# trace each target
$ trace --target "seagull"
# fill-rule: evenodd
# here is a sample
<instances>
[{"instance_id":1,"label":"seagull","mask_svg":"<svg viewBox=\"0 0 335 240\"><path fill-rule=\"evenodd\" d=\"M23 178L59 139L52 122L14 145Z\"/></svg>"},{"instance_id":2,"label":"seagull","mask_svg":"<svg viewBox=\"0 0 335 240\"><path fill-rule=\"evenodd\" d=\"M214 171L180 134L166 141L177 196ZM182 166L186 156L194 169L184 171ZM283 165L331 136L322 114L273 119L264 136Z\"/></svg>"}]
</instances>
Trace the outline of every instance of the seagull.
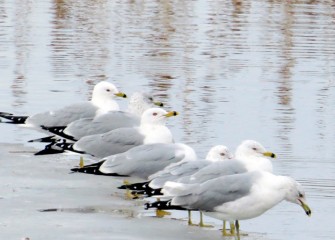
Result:
<instances>
[{"instance_id":1,"label":"seagull","mask_svg":"<svg viewBox=\"0 0 335 240\"><path fill-rule=\"evenodd\" d=\"M81 118L85 118L94 117L105 112L113 110L119 110L119 106L115 100L115 97L121 97L125 98L126 94L119 92L115 85L106 81L102 81L95 85L93 90L92 97L90 101L73 104L56 110L44 112L29 116L16 116L8 113L0 114L0 117L10 120L10 123L19 124L25 124L25 126L34 127L39 129L42 126L48 127L49 126L64 126L76 120Z\"/></svg>"},{"instance_id":2,"label":"seagull","mask_svg":"<svg viewBox=\"0 0 335 240\"><path fill-rule=\"evenodd\" d=\"M119 128L103 134L98 134L86 136L73 143L57 143L50 146L49 145L43 150L35 154L38 155L48 154L58 152L56 153L64 152L64 150L74 151L73 152L89 154L99 158L103 158L115 154L124 152L132 148L143 144L160 143L173 143L173 137L171 131L165 126L167 118L178 115L177 111L172 111L168 112L160 108L149 108L142 114L140 126L133 128Z\"/></svg>"},{"instance_id":3,"label":"seagull","mask_svg":"<svg viewBox=\"0 0 335 240\"><path fill-rule=\"evenodd\" d=\"M173 198L169 201L160 203L156 202L153 204L147 203L145 208L151 208L151 206L159 204L161 209L173 209L174 206L178 209L198 210L209 216L225 221L235 221L237 239L240 239L239 224L239 220L251 219L259 216L284 200L294 203L302 207L307 215L311 217L311 210L306 202L305 193L301 185L291 177L275 175L266 171L255 170L243 173L223 176L211 179L202 183L195 183L189 184L174 182L167 182L163 189L164 195Z\"/></svg>"},{"instance_id":4,"label":"seagull","mask_svg":"<svg viewBox=\"0 0 335 240\"><path fill-rule=\"evenodd\" d=\"M147 180L149 176L169 165L185 159L196 159L196 154L193 148L183 143L154 143L150 144L140 145L132 148L125 152L109 156L99 161L99 162L81 167L71 169L71 171L100 175L123 176L139 178L143 180Z\"/></svg>"}]
</instances>

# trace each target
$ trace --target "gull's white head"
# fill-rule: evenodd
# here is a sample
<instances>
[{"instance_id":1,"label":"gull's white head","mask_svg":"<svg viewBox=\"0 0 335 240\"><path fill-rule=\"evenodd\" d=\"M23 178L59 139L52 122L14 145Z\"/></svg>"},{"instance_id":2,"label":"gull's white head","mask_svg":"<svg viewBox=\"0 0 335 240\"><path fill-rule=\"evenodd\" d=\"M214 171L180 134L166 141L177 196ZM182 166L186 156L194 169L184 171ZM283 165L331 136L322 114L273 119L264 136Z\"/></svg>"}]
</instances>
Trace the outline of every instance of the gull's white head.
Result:
<instances>
[{"instance_id":1,"label":"gull's white head","mask_svg":"<svg viewBox=\"0 0 335 240\"><path fill-rule=\"evenodd\" d=\"M289 177L282 177L283 180L284 178L284 188L286 191L285 200L297 204L302 207L307 215L310 216L311 214L311 210L306 202L305 195L305 193L300 183Z\"/></svg>"},{"instance_id":2,"label":"gull's white head","mask_svg":"<svg viewBox=\"0 0 335 240\"><path fill-rule=\"evenodd\" d=\"M252 157L265 157L263 156L274 158L277 156L274 153L270 152L267 151L259 142L252 140L245 140L238 146L236 151L235 154L237 159L240 159Z\"/></svg>"},{"instance_id":3,"label":"gull's white head","mask_svg":"<svg viewBox=\"0 0 335 240\"><path fill-rule=\"evenodd\" d=\"M128 107L128 111L140 117L143 113L146 110L155 106L158 106L163 107L163 103L154 101L154 100L153 96L147 93L137 92L135 92L130 98Z\"/></svg>"},{"instance_id":4,"label":"gull's white head","mask_svg":"<svg viewBox=\"0 0 335 240\"><path fill-rule=\"evenodd\" d=\"M172 111L168 112L163 109L159 108L150 108L146 110L145 110L141 117L141 125L144 124L165 125L166 121L166 120L168 117L177 116L178 114L178 112Z\"/></svg>"},{"instance_id":5,"label":"gull's white head","mask_svg":"<svg viewBox=\"0 0 335 240\"><path fill-rule=\"evenodd\" d=\"M93 90L92 97L92 103L98 107L107 110L119 110L119 105L115 102L114 98L119 97L126 98L126 94L123 93L118 90L115 85L109 82L105 81L102 81L95 85L95 86Z\"/></svg>"},{"instance_id":6,"label":"gull's white head","mask_svg":"<svg viewBox=\"0 0 335 240\"><path fill-rule=\"evenodd\" d=\"M233 154L229 151L228 147L227 147L223 145L217 145L213 147L209 150L209 151L206 157L206 160L213 161L217 161L231 159L233 158Z\"/></svg>"},{"instance_id":7,"label":"gull's white head","mask_svg":"<svg viewBox=\"0 0 335 240\"><path fill-rule=\"evenodd\" d=\"M236 151L235 154L236 159L243 161L246 165L246 167L248 171L257 170L261 170L265 171L272 172L273 170L272 164L268 157L275 158L276 156L275 154L266 150L259 142L252 140L245 140L238 146Z\"/></svg>"}]
</instances>

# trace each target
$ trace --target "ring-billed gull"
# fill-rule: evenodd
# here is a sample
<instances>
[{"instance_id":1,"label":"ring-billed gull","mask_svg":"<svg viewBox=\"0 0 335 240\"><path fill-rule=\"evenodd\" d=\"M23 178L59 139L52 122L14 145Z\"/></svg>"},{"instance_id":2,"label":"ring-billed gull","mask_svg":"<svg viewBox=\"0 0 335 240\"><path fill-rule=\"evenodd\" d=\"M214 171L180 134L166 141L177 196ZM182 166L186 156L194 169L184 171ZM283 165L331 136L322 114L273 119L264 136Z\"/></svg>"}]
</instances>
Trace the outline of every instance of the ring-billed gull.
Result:
<instances>
[{"instance_id":1,"label":"ring-billed gull","mask_svg":"<svg viewBox=\"0 0 335 240\"><path fill-rule=\"evenodd\" d=\"M168 165L182 160L191 159L196 159L196 154L192 148L185 144L181 143L155 143L149 144L142 145L132 148L125 152L109 156L96 163L77 168L70 169L73 171L100 175L125 176L136 177L145 180L152 174L162 169Z\"/></svg>"},{"instance_id":2,"label":"ring-billed gull","mask_svg":"<svg viewBox=\"0 0 335 240\"><path fill-rule=\"evenodd\" d=\"M95 85L93 90L92 97L90 101L78 103L66 106L57 110L44 112L29 116L19 116L4 114L0 116L9 120L13 123L22 124L26 124L26 126L30 126L39 128L41 126L64 126L78 119L83 118L87 118L95 116L111 110L119 110L119 106L115 100L114 101L115 97L126 97L126 95L118 90L115 85L109 82L103 81Z\"/></svg>"},{"instance_id":3,"label":"ring-billed gull","mask_svg":"<svg viewBox=\"0 0 335 240\"><path fill-rule=\"evenodd\" d=\"M300 205L309 217L311 214L311 210L307 204L305 198L305 194L302 186L291 177L275 175L265 171L253 171L245 173L223 176L206 181L202 183L186 184L174 182L167 182L163 189L165 195L173 198L165 204L160 204L160 209L173 209L173 205L178 209L183 208L191 210L198 210L203 212L207 215L222 220L235 221L236 230L238 239L240 239L239 232L239 220L251 219L259 216L279 203L284 200ZM150 202L146 208L151 208Z\"/></svg>"},{"instance_id":4,"label":"ring-billed gull","mask_svg":"<svg viewBox=\"0 0 335 240\"><path fill-rule=\"evenodd\" d=\"M115 154L124 152L136 146L153 143L173 143L173 137L171 131L165 126L167 118L178 115L178 113L174 111L168 112L160 108L149 108L141 115L141 123L139 127L133 128L119 128L103 134L98 134L86 136L74 143L56 143L35 154L38 155L55 153L55 151L62 152L65 150L89 154L96 157L101 158Z\"/></svg>"},{"instance_id":5,"label":"ring-billed gull","mask_svg":"<svg viewBox=\"0 0 335 240\"><path fill-rule=\"evenodd\" d=\"M72 122L66 126L48 127L42 127L52 133L64 138L75 141L85 136L96 134L104 133L118 128L125 127L134 127L140 125L140 118L144 111L155 106L163 107L163 103L154 100L153 96L150 94L142 92L134 92L129 99L128 107L126 111L108 111L107 113L99 115L94 118L83 118ZM33 140L30 140L30 142L55 142L59 138L52 136Z\"/></svg>"}]
</instances>

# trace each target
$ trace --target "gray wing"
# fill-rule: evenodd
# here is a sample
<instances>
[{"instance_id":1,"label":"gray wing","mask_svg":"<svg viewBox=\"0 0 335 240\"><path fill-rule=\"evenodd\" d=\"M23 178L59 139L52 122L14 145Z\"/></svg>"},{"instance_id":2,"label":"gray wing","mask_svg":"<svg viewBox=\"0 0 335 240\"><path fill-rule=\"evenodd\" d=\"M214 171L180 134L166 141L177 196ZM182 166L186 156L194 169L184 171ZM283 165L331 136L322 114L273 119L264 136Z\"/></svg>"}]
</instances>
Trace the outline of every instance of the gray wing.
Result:
<instances>
[{"instance_id":1,"label":"gray wing","mask_svg":"<svg viewBox=\"0 0 335 240\"><path fill-rule=\"evenodd\" d=\"M254 173L248 172L246 173L224 176L218 178L212 179L201 184L186 184L186 188L183 189L187 194L183 195L181 194L178 196L173 198L172 203L176 205L184 206L190 209L195 209L203 211L214 211L216 207L243 197L249 194L252 186L255 180L259 177L259 173L255 172Z\"/></svg>"},{"instance_id":2,"label":"gray wing","mask_svg":"<svg viewBox=\"0 0 335 240\"><path fill-rule=\"evenodd\" d=\"M182 180L183 178L187 178L194 173L200 169L208 165L211 162L204 160L196 160L194 161L181 161L174 164L171 164L162 170L154 174L149 177L150 182L149 186L153 188L162 188L164 184L168 181L179 181L183 182Z\"/></svg>"},{"instance_id":3,"label":"gray wing","mask_svg":"<svg viewBox=\"0 0 335 240\"><path fill-rule=\"evenodd\" d=\"M189 183L202 183L208 180L222 176L229 175L238 174L242 173L247 172L247 170L244 165L244 164L237 160L226 160L224 161L212 162L192 175L187 178L182 179L178 182Z\"/></svg>"},{"instance_id":4,"label":"gray wing","mask_svg":"<svg viewBox=\"0 0 335 240\"><path fill-rule=\"evenodd\" d=\"M83 118L72 122L64 129L64 133L75 138L75 139L79 139L85 136L96 134L99 134L97 133L87 134L86 135L88 126L91 124L94 118Z\"/></svg>"},{"instance_id":5,"label":"gray wing","mask_svg":"<svg viewBox=\"0 0 335 240\"><path fill-rule=\"evenodd\" d=\"M133 114L125 112L119 111L112 111L105 114L99 116L93 119L82 119L75 121L68 125L64 132L69 135L79 139L85 136L96 134L106 133L107 132L119 128L130 127L134 127L139 126L140 122L139 118Z\"/></svg>"},{"instance_id":6,"label":"gray wing","mask_svg":"<svg viewBox=\"0 0 335 240\"><path fill-rule=\"evenodd\" d=\"M98 134L87 136L82 138L74 144L73 148L78 151L82 151L97 157L101 158L120 153L124 152L136 146L143 144L144 140L144 136L135 128L120 128L108 132L103 134Z\"/></svg>"},{"instance_id":7,"label":"gray wing","mask_svg":"<svg viewBox=\"0 0 335 240\"><path fill-rule=\"evenodd\" d=\"M65 126L74 121L81 118L90 118L94 117L98 108L89 102L82 102L84 103L79 103L67 106L63 108L57 110L40 113L33 115L27 119L26 123L34 125L39 126L43 125L47 127L61 126Z\"/></svg>"},{"instance_id":8,"label":"gray wing","mask_svg":"<svg viewBox=\"0 0 335 240\"><path fill-rule=\"evenodd\" d=\"M171 144L157 143L155 144L151 144L141 145L133 148L124 153L111 156L107 157L106 160L99 170L106 173L116 173L122 175L127 175L137 177L144 179L148 179L148 176L162 169L168 165L168 164L176 162L181 160L184 157L181 155L176 156L176 144Z\"/></svg>"}]
</instances>

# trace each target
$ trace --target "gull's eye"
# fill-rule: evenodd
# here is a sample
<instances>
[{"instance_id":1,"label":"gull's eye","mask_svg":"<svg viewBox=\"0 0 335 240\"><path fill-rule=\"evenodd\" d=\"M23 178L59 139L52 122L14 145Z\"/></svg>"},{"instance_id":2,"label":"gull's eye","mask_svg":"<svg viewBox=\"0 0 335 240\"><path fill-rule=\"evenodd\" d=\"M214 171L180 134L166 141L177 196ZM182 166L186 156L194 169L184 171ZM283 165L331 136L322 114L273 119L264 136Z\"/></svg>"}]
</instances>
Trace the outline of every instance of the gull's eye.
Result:
<instances>
[{"instance_id":1,"label":"gull's eye","mask_svg":"<svg viewBox=\"0 0 335 240\"><path fill-rule=\"evenodd\" d=\"M299 193L299 197L302 198L303 196L303 194L301 193Z\"/></svg>"},{"instance_id":2,"label":"gull's eye","mask_svg":"<svg viewBox=\"0 0 335 240\"><path fill-rule=\"evenodd\" d=\"M148 98L150 99L148 100L153 101L153 98L151 97Z\"/></svg>"},{"instance_id":3,"label":"gull's eye","mask_svg":"<svg viewBox=\"0 0 335 240\"><path fill-rule=\"evenodd\" d=\"M151 115L156 116L157 114L157 112L155 112Z\"/></svg>"},{"instance_id":4,"label":"gull's eye","mask_svg":"<svg viewBox=\"0 0 335 240\"><path fill-rule=\"evenodd\" d=\"M221 156L225 156L225 153L220 153Z\"/></svg>"},{"instance_id":5,"label":"gull's eye","mask_svg":"<svg viewBox=\"0 0 335 240\"><path fill-rule=\"evenodd\" d=\"M257 151L257 148L255 147L251 148L255 151Z\"/></svg>"},{"instance_id":6,"label":"gull's eye","mask_svg":"<svg viewBox=\"0 0 335 240\"><path fill-rule=\"evenodd\" d=\"M108 92L112 91L110 89L106 89L107 93Z\"/></svg>"}]
</instances>

